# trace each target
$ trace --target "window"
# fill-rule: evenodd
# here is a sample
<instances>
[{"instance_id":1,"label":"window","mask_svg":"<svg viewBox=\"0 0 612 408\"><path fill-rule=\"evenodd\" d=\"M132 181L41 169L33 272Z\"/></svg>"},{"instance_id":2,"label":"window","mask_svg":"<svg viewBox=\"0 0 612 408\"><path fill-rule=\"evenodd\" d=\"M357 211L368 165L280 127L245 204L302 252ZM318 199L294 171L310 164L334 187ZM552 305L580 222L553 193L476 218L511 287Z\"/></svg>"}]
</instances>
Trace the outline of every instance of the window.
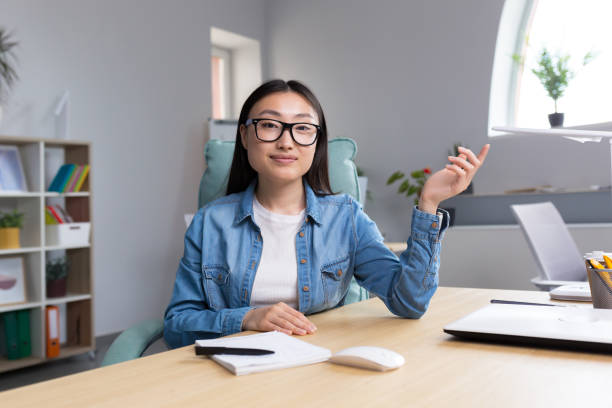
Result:
<instances>
[{"instance_id":1,"label":"window","mask_svg":"<svg viewBox=\"0 0 612 408\"><path fill-rule=\"evenodd\" d=\"M237 118L242 105L250 93L261 84L261 62L259 41L234 33L211 26L211 82L212 104L212 119L232 120Z\"/></svg>"},{"instance_id":2,"label":"window","mask_svg":"<svg viewBox=\"0 0 612 408\"><path fill-rule=\"evenodd\" d=\"M213 46L211 52L211 80L212 106L213 110L212 115L212 119L227 119L231 117L231 67L231 51Z\"/></svg>"},{"instance_id":3,"label":"window","mask_svg":"<svg viewBox=\"0 0 612 408\"><path fill-rule=\"evenodd\" d=\"M492 81L489 117L489 125L505 125L534 128L549 128L547 114L554 112L554 104L537 77L532 72L543 46L554 54L558 53L570 55L570 68L577 73L569 84L564 94L558 101L558 112L566 113L564 126L571 126L610 121L610 103L607 97L612 91L611 69L612 65L612 26L609 22L609 17L612 13L612 1L605 0L506 0L498 34ZM588 65L582 66L583 57L589 52L597 55ZM521 55L524 61L522 66L511 59L513 54Z\"/></svg>"}]
</instances>

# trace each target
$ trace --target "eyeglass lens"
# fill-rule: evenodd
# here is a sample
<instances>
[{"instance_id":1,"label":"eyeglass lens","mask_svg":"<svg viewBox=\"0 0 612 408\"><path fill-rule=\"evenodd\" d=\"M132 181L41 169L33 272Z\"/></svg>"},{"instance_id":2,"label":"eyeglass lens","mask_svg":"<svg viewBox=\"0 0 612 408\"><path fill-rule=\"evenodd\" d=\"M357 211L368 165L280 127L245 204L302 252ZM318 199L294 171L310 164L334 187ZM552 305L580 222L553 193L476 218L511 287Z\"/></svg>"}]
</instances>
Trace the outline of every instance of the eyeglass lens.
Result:
<instances>
[{"instance_id":1,"label":"eyeglass lens","mask_svg":"<svg viewBox=\"0 0 612 408\"><path fill-rule=\"evenodd\" d=\"M272 120L259 120L257 123L257 136L264 141L274 141L279 138L283 130L283 125L279 122ZM292 125L291 131L294 139L297 143L307 145L312 144L316 138L317 134L317 128L313 125L305 123L297 123Z\"/></svg>"}]
</instances>

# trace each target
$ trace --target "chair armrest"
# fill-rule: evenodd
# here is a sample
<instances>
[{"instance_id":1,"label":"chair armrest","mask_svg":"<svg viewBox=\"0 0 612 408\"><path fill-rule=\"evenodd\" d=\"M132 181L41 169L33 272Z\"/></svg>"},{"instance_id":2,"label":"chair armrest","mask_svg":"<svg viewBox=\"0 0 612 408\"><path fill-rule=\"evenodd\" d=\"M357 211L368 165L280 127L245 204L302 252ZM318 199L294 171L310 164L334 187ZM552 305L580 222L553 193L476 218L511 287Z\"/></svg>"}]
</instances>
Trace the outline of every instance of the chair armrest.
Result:
<instances>
[{"instance_id":1,"label":"chair armrest","mask_svg":"<svg viewBox=\"0 0 612 408\"><path fill-rule=\"evenodd\" d=\"M106 353L100 366L105 366L118 363L129 360L139 358L146 349L154 342L163 336L163 321L159 319L152 319L140 323L123 331L113 342Z\"/></svg>"}]
</instances>

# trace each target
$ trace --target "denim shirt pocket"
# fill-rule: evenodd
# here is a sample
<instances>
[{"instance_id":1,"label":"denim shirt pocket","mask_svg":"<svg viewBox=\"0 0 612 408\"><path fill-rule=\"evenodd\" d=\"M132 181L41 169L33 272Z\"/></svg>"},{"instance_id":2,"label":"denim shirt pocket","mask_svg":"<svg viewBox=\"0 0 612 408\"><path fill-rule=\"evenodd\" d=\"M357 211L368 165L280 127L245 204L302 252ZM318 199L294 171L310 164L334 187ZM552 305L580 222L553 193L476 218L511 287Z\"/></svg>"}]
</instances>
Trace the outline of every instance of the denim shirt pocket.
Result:
<instances>
[{"instance_id":1,"label":"denim shirt pocket","mask_svg":"<svg viewBox=\"0 0 612 408\"><path fill-rule=\"evenodd\" d=\"M213 310L219 310L225 308L228 288L229 288L230 274L229 268L223 265L206 265L202 267L203 273L203 285L206 297L209 307Z\"/></svg>"},{"instance_id":2,"label":"denim shirt pocket","mask_svg":"<svg viewBox=\"0 0 612 408\"><path fill-rule=\"evenodd\" d=\"M329 308L336 306L343 298L350 282L350 279L348 271L350 263L350 259L349 254L343 257L333 261L325 263L321 268L321 274L325 304L328 309Z\"/></svg>"}]
</instances>

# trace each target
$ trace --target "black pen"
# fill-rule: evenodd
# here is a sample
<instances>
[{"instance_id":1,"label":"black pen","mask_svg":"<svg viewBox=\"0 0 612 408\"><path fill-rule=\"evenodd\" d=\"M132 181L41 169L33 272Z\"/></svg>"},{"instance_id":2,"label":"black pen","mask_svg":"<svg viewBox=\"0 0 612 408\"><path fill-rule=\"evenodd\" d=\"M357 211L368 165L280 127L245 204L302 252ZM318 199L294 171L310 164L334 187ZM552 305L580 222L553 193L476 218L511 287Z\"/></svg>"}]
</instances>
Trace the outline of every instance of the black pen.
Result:
<instances>
[{"instance_id":1,"label":"black pen","mask_svg":"<svg viewBox=\"0 0 612 408\"><path fill-rule=\"evenodd\" d=\"M195 349L196 355L210 355L221 354L244 355L251 355L253 356L274 354L274 351L262 349L245 348L227 347L213 347L197 346L196 344Z\"/></svg>"},{"instance_id":2,"label":"black pen","mask_svg":"<svg viewBox=\"0 0 612 408\"><path fill-rule=\"evenodd\" d=\"M549 304L541 303L523 302L517 301L501 300L495 299L491 299L490 301L491 303L504 304L528 305L541 306L565 307L567 306L565 305Z\"/></svg>"}]
</instances>

